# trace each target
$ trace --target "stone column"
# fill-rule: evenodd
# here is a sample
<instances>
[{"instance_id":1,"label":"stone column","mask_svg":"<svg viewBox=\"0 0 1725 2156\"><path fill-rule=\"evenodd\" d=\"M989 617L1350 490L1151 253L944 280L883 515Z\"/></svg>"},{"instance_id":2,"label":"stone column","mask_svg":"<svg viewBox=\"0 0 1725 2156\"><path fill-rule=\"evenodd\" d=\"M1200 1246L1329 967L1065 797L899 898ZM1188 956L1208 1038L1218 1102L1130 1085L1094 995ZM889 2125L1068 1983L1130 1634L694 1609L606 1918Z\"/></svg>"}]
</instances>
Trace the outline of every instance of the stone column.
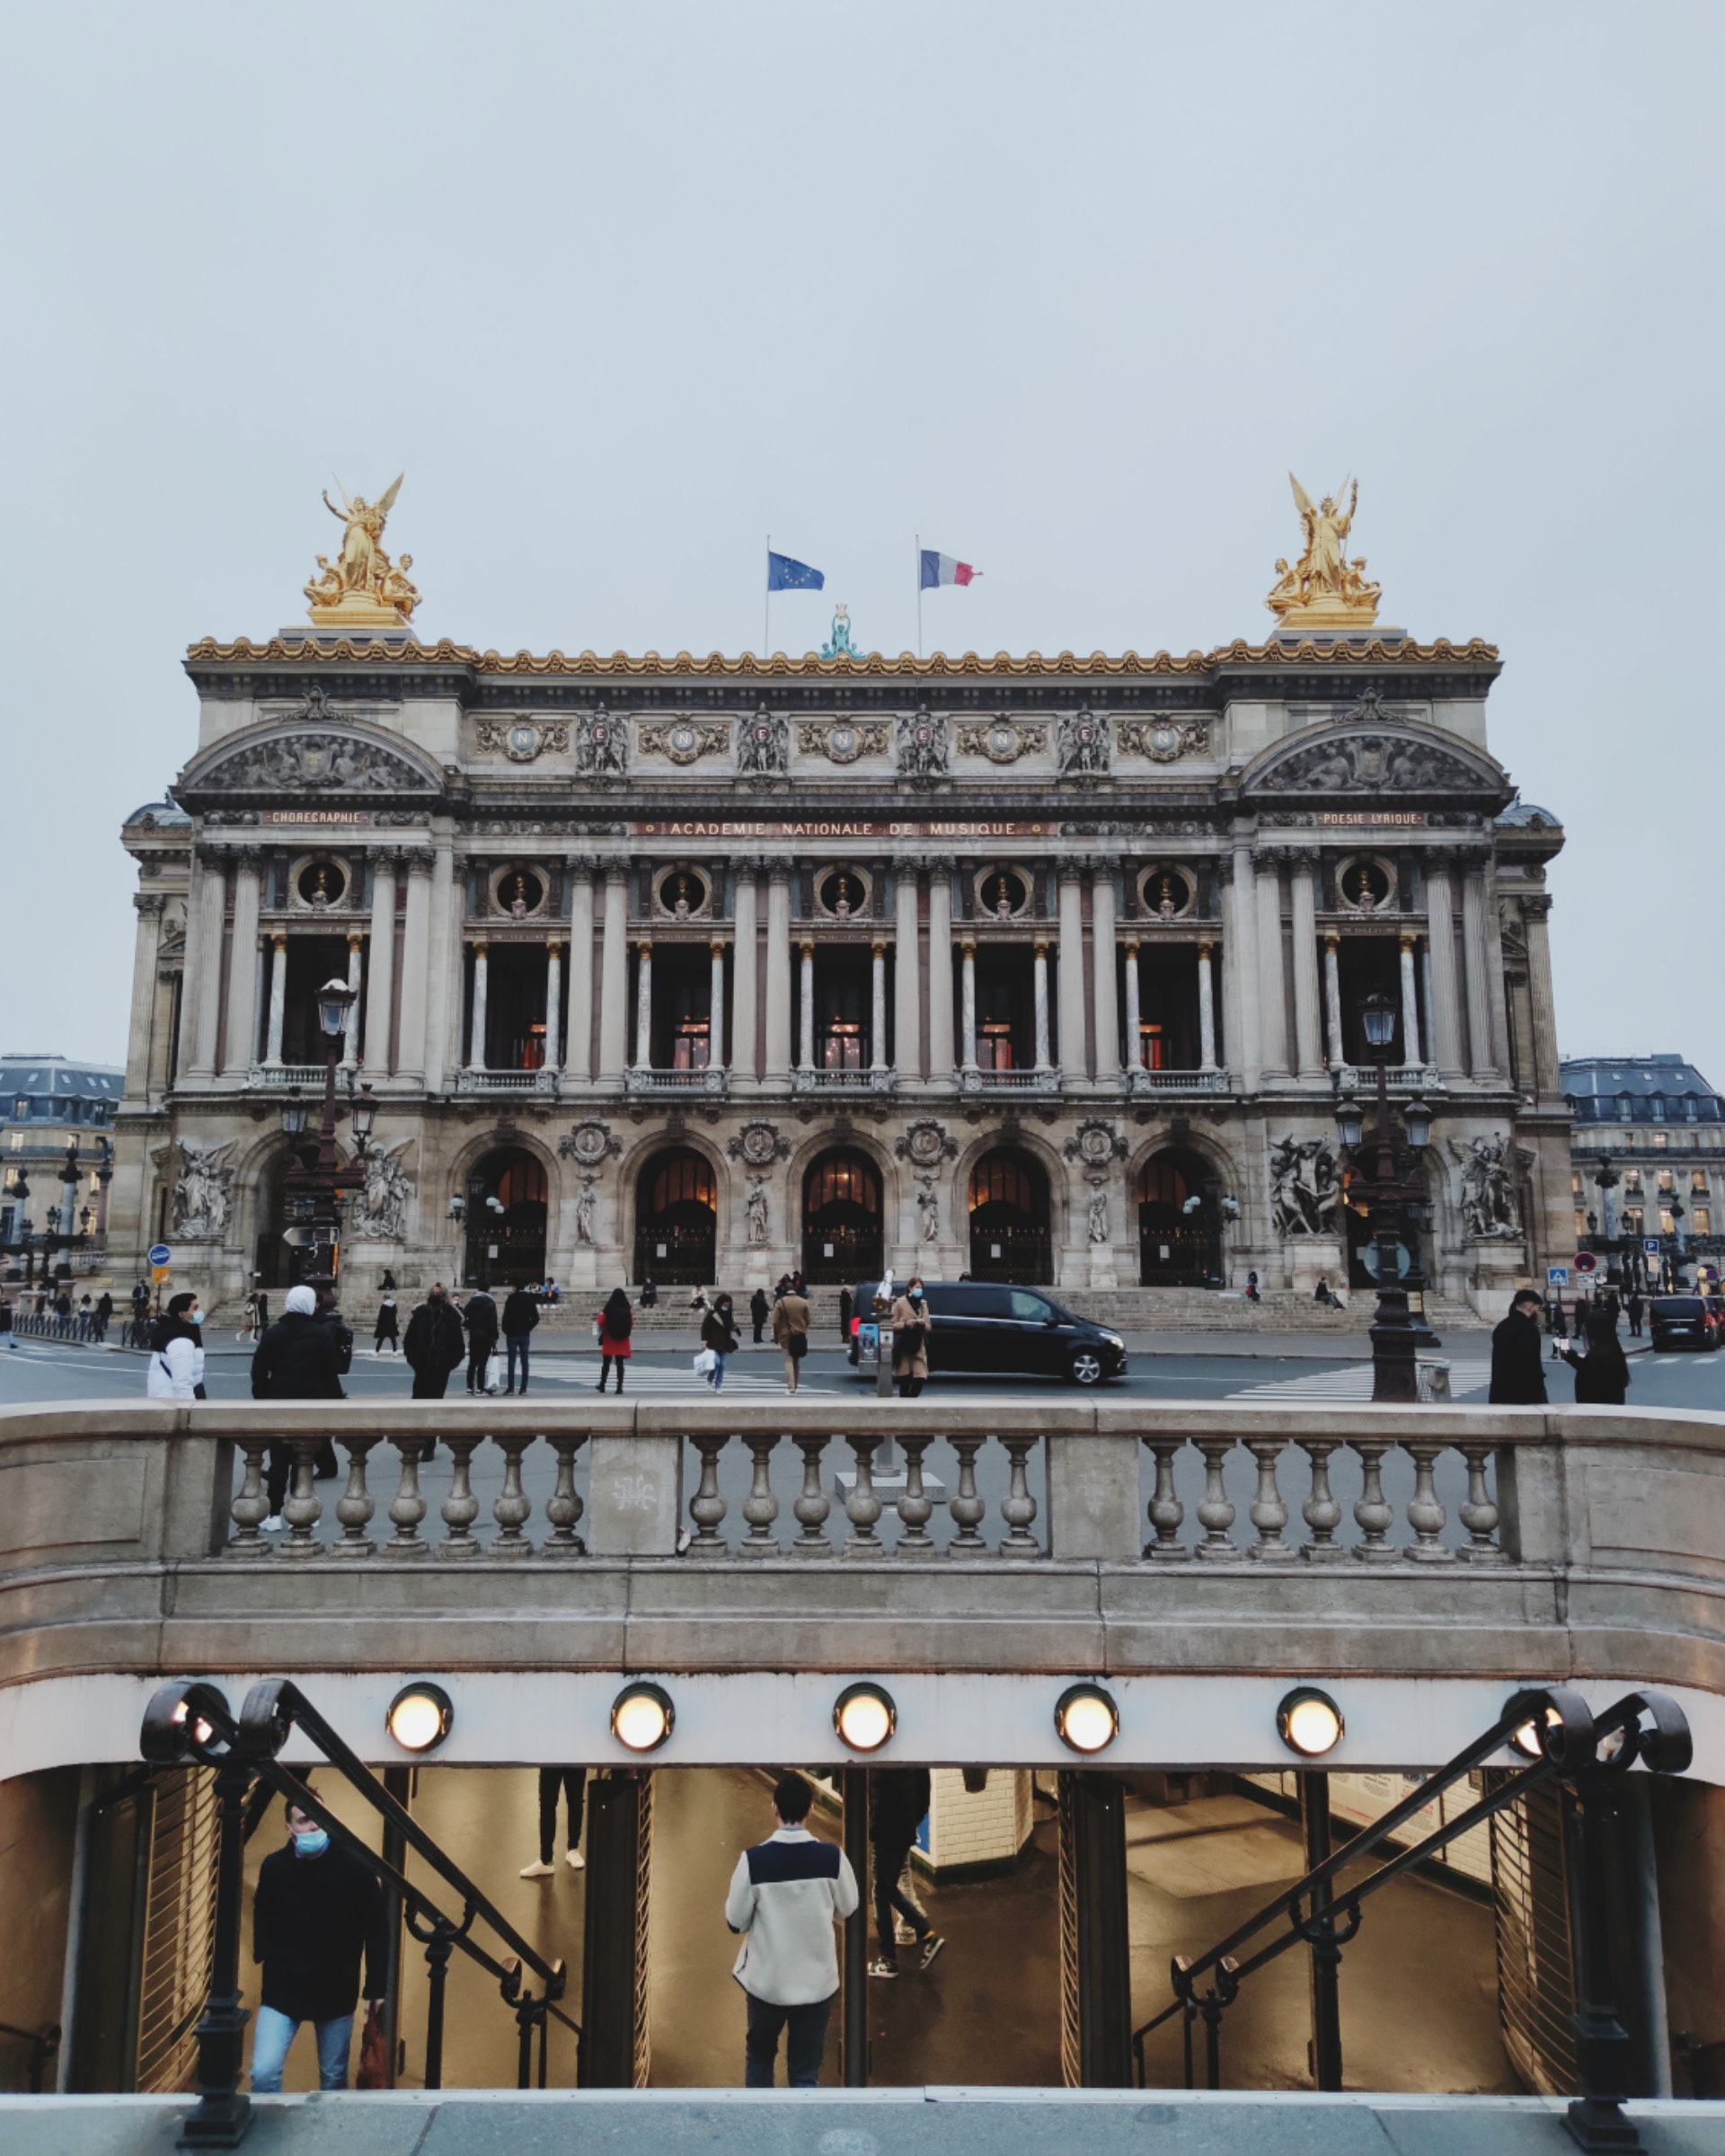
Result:
<instances>
[{"instance_id":1,"label":"stone column","mask_svg":"<svg viewBox=\"0 0 1725 2156\"><path fill-rule=\"evenodd\" d=\"M1414 1069L1423 1065L1417 996L1415 955L1417 937L1405 932L1399 938L1402 1012L1404 1038L1404 1068Z\"/></svg>"},{"instance_id":2,"label":"stone column","mask_svg":"<svg viewBox=\"0 0 1725 2156\"><path fill-rule=\"evenodd\" d=\"M373 899L371 914L369 979L367 986L364 1064L368 1075L376 1081L389 1074L394 990L394 938L397 890L397 859L394 852L382 852L373 856Z\"/></svg>"},{"instance_id":3,"label":"stone column","mask_svg":"<svg viewBox=\"0 0 1725 2156\"><path fill-rule=\"evenodd\" d=\"M564 1051L564 1068L573 1082L586 1082L591 1075L594 957L594 895L590 869L571 865L569 1019Z\"/></svg>"},{"instance_id":4,"label":"stone column","mask_svg":"<svg viewBox=\"0 0 1725 2156\"><path fill-rule=\"evenodd\" d=\"M1213 945L1208 941L1200 941L1198 947L1198 979L1200 1043L1200 1068L1207 1072L1217 1069L1215 1019L1213 962Z\"/></svg>"},{"instance_id":5,"label":"stone column","mask_svg":"<svg viewBox=\"0 0 1725 2156\"><path fill-rule=\"evenodd\" d=\"M628 1047L627 1007L627 934L628 871L625 861L607 862L606 871L606 895L601 964L599 1079L602 1083L621 1085L627 1064Z\"/></svg>"},{"instance_id":6,"label":"stone column","mask_svg":"<svg viewBox=\"0 0 1725 2156\"><path fill-rule=\"evenodd\" d=\"M1489 867L1486 894L1486 939L1492 1050L1496 1071L1505 1083L1512 1082L1515 1073L1504 952L1502 908L1495 891L1495 870Z\"/></svg>"},{"instance_id":7,"label":"stone column","mask_svg":"<svg viewBox=\"0 0 1725 2156\"><path fill-rule=\"evenodd\" d=\"M1328 1051L1332 1069L1340 1070L1345 1062L1339 972L1339 936L1328 932L1323 939L1323 959Z\"/></svg>"},{"instance_id":8,"label":"stone column","mask_svg":"<svg viewBox=\"0 0 1725 2156\"><path fill-rule=\"evenodd\" d=\"M428 1073L428 993L430 961L430 931L433 907L432 872L434 856L429 849L414 848L406 854L408 872L403 928L402 972L397 1060L399 1075L416 1082L430 1082Z\"/></svg>"},{"instance_id":9,"label":"stone column","mask_svg":"<svg viewBox=\"0 0 1725 2156\"><path fill-rule=\"evenodd\" d=\"M1460 1035L1459 990L1454 936L1454 901L1451 857L1445 853L1427 856L1425 887L1430 961L1429 983L1432 1056L1443 1082L1449 1083L1464 1075Z\"/></svg>"},{"instance_id":10,"label":"stone column","mask_svg":"<svg viewBox=\"0 0 1725 2156\"><path fill-rule=\"evenodd\" d=\"M1476 856L1465 861L1463 892L1464 951L1469 1033L1470 1065L1473 1076L1483 1084L1492 1082L1501 1075L1497 1057L1486 915L1484 880L1488 863Z\"/></svg>"},{"instance_id":11,"label":"stone column","mask_svg":"<svg viewBox=\"0 0 1725 2156\"><path fill-rule=\"evenodd\" d=\"M769 866L765 1003L765 1082L783 1090L788 1086L792 1057L790 906L789 865L778 862Z\"/></svg>"},{"instance_id":12,"label":"stone column","mask_svg":"<svg viewBox=\"0 0 1725 2156\"><path fill-rule=\"evenodd\" d=\"M473 969L467 1068L482 1071L486 1066L486 1031L488 982L488 944L482 939L473 943Z\"/></svg>"},{"instance_id":13,"label":"stone column","mask_svg":"<svg viewBox=\"0 0 1725 2156\"><path fill-rule=\"evenodd\" d=\"M900 1082L916 1083L922 1076L918 879L915 869L901 869L897 879L894 968L894 1063Z\"/></svg>"},{"instance_id":14,"label":"stone column","mask_svg":"<svg viewBox=\"0 0 1725 2156\"><path fill-rule=\"evenodd\" d=\"M1092 943L1095 1074L1099 1084L1117 1080L1121 1067L1117 979L1116 910L1111 862L1102 862L1094 868L1092 885Z\"/></svg>"},{"instance_id":15,"label":"stone column","mask_svg":"<svg viewBox=\"0 0 1725 2156\"><path fill-rule=\"evenodd\" d=\"M731 1061L733 1079L751 1087L757 1080L758 985L758 886L753 869L739 872L736 887Z\"/></svg>"},{"instance_id":16,"label":"stone column","mask_svg":"<svg viewBox=\"0 0 1725 2156\"><path fill-rule=\"evenodd\" d=\"M931 1082L951 1086L954 1077L955 1057L951 930L951 863L941 859L932 866L929 885L929 1076Z\"/></svg>"},{"instance_id":17,"label":"stone column","mask_svg":"<svg viewBox=\"0 0 1725 2156\"><path fill-rule=\"evenodd\" d=\"M234 921L229 950L226 1022L222 1069L229 1074L246 1071L255 1060L258 1009L259 928L261 854L259 849L246 848L237 854Z\"/></svg>"},{"instance_id":18,"label":"stone column","mask_svg":"<svg viewBox=\"0 0 1725 2156\"><path fill-rule=\"evenodd\" d=\"M361 1030L366 1013L364 992L364 934L351 930L347 936L348 952L347 985L352 995L343 1042L342 1068L350 1071L357 1069L361 1056Z\"/></svg>"},{"instance_id":19,"label":"stone column","mask_svg":"<svg viewBox=\"0 0 1725 2156\"><path fill-rule=\"evenodd\" d=\"M1041 1073L1052 1069L1048 956L1048 943L1039 938L1033 946L1033 981L1036 1068Z\"/></svg>"},{"instance_id":20,"label":"stone column","mask_svg":"<svg viewBox=\"0 0 1725 2156\"><path fill-rule=\"evenodd\" d=\"M1256 863L1258 968L1261 1036L1263 1075L1266 1082L1286 1079L1289 1074L1286 1012L1286 970L1281 918L1281 877L1279 864L1271 857L1261 855Z\"/></svg>"},{"instance_id":21,"label":"stone column","mask_svg":"<svg viewBox=\"0 0 1725 2156\"><path fill-rule=\"evenodd\" d=\"M871 945L871 1067L877 1072L887 1068L886 1047L886 944L877 940Z\"/></svg>"},{"instance_id":22,"label":"stone column","mask_svg":"<svg viewBox=\"0 0 1725 2156\"><path fill-rule=\"evenodd\" d=\"M721 938L713 938L710 944L709 1069L722 1070L725 1066L725 1033L724 1012L725 985L725 945Z\"/></svg>"},{"instance_id":23,"label":"stone column","mask_svg":"<svg viewBox=\"0 0 1725 2156\"><path fill-rule=\"evenodd\" d=\"M275 932L270 937L270 971L265 1063L280 1065L283 1056L288 938L285 932Z\"/></svg>"},{"instance_id":24,"label":"stone column","mask_svg":"<svg viewBox=\"0 0 1725 2156\"><path fill-rule=\"evenodd\" d=\"M150 1057L162 924L165 906L164 895L155 892L138 892L132 898L137 916L135 935L135 963L128 1038L128 1060L125 1091L128 1100L148 1101L150 1091Z\"/></svg>"},{"instance_id":25,"label":"stone column","mask_svg":"<svg viewBox=\"0 0 1725 2156\"><path fill-rule=\"evenodd\" d=\"M806 940L800 944L800 1066L806 1071L815 1067L814 945Z\"/></svg>"},{"instance_id":26,"label":"stone column","mask_svg":"<svg viewBox=\"0 0 1725 2156\"><path fill-rule=\"evenodd\" d=\"M1552 900L1546 894L1527 894L1521 899L1527 950L1530 1007L1533 1023L1533 1047L1535 1065L1532 1089L1542 1101L1559 1093L1557 1039L1550 953L1548 919Z\"/></svg>"},{"instance_id":27,"label":"stone column","mask_svg":"<svg viewBox=\"0 0 1725 2156\"><path fill-rule=\"evenodd\" d=\"M461 931L465 909L464 877L456 876L452 834L445 833L434 836L429 907L429 960L427 969L427 1006L424 1030L425 1082L427 1092L441 1091L450 1070L460 1064L462 1050L464 948Z\"/></svg>"},{"instance_id":28,"label":"stone column","mask_svg":"<svg viewBox=\"0 0 1725 2156\"><path fill-rule=\"evenodd\" d=\"M1291 897L1297 1074L1304 1080L1322 1080L1323 1065L1322 1041L1314 872L1318 857L1315 849L1296 849L1292 855Z\"/></svg>"},{"instance_id":29,"label":"stone column","mask_svg":"<svg viewBox=\"0 0 1725 2156\"><path fill-rule=\"evenodd\" d=\"M226 906L226 879L223 857L199 847L195 855L188 912L181 1025L190 1021L190 1047L185 1067L189 1078L207 1079L214 1077L218 1047L217 1032L221 984L222 936Z\"/></svg>"},{"instance_id":30,"label":"stone column","mask_svg":"<svg viewBox=\"0 0 1725 2156\"><path fill-rule=\"evenodd\" d=\"M1128 1070L1145 1067L1141 1017L1140 946L1136 940L1128 940L1124 946L1125 1003L1125 1064Z\"/></svg>"},{"instance_id":31,"label":"stone column","mask_svg":"<svg viewBox=\"0 0 1725 2156\"><path fill-rule=\"evenodd\" d=\"M977 1030L975 961L976 952L974 941L966 939L960 947L962 1067L967 1073L977 1070Z\"/></svg>"},{"instance_id":32,"label":"stone column","mask_svg":"<svg viewBox=\"0 0 1725 2156\"><path fill-rule=\"evenodd\" d=\"M1256 879L1249 840L1243 835L1235 839L1225 881L1223 964L1225 1029L1229 1044L1230 1068L1238 1072L1244 1091L1256 1091L1263 1074L1257 958Z\"/></svg>"},{"instance_id":33,"label":"stone column","mask_svg":"<svg viewBox=\"0 0 1725 2156\"><path fill-rule=\"evenodd\" d=\"M546 941L547 960L544 1064L545 1068L554 1071L560 1067L562 1060L562 947L560 939L553 938Z\"/></svg>"},{"instance_id":34,"label":"stone column","mask_svg":"<svg viewBox=\"0 0 1725 2156\"><path fill-rule=\"evenodd\" d=\"M1064 1078L1082 1086L1088 1075L1085 1035L1081 867L1076 862L1061 863L1059 873L1058 914L1059 917L1058 1044L1060 1070Z\"/></svg>"},{"instance_id":35,"label":"stone column","mask_svg":"<svg viewBox=\"0 0 1725 2156\"><path fill-rule=\"evenodd\" d=\"M650 939L641 938L637 942L637 987L634 1065L636 1068L645 1071L652 1069L652 944Z\"/></svg>"}]
</instances>

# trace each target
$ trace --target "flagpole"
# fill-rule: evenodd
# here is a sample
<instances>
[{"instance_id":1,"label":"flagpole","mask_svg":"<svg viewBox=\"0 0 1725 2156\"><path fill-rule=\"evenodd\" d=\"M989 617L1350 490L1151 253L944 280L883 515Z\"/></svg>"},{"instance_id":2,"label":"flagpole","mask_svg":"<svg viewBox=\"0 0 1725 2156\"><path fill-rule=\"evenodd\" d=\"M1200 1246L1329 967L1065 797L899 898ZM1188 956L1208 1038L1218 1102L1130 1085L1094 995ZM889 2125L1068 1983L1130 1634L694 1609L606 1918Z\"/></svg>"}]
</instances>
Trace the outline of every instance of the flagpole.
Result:
<instances>
[{"instance_id":1,"label":"flagpole","mask_svg":"<svg viewBox=\"0 0 1725 2156\"><path fill-rule=\"evenodd\" d=\"M766 664L770 652L771 544L770 532L767 535L766 589L764 597L764 633L762 657L763 665Z\"/></svg>"},{"instance_id":2,"label":"flagpole","mask_svg":"<svg viewBox=\"0 0 1725 2156\"><path fill-rule=\"evenodd\" d=\"M917 656L920 662L923 656L922 592L920 534L917 534L915 540L916 553L917 625Z\"/></svg>"}]
</instances>

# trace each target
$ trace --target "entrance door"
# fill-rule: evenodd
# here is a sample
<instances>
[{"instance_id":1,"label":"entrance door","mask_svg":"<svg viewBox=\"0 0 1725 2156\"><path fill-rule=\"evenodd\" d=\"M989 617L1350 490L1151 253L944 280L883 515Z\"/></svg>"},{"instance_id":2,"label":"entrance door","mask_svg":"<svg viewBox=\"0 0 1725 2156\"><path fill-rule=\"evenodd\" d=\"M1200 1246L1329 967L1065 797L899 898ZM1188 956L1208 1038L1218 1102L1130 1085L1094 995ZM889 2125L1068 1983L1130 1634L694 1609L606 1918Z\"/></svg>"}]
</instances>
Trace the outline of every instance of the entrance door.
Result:
<instances>
[{"instance_id":1,"label":"entrance door","mask_svg":"<svg viewBox=\"0 0 1725 2156\"><path fill-rule=\"evenodd\" d=\"M1219 1237L1214 1204L1203 1188L1210 1173L1200 1158L1186 1151L1172 1150L1154 1155L1141 1172L1139 1189L1140 1285L1157 1286L1216 1286L1221 1280Z\"/></svg>"},{"instance_id":2,"label":"entrance door","mask_svg":"<svg viewBox=\"0 0 1725 2156\"><path fill-rule=\"evenodd\" d=\"M809 1168L804 1182L801 1269L808 1283L849 1285L880 1276L883 1256L880 1180L873 1163L860 1153L846 1151L824 1155Z\"/></svg>"},{"instance_id":3,"label":"entrance door","mask_svg":"<svg viewBox=\"0 0 1725 2156\"><path fill-rule=\"evenodd\" d=\"M970 1271L975 1279L1013 1282L1027 1286L1051 1284L1052 1267L1048 1183L1040 1167L1026 1155L1003 1148L984 1156L973 1171L970 1190Z\"/></svg>"},{"instance_id":4,"label":"entrance door","mask_svg":"<svg viewBox=\"0 0 1725 2156\"><path fill-rule=\"evenodd\" d=\"M634 1280L650 1277L658 1285L712 1286L716 1278L716 1187L712 1169L703 1156L686 1147L655 1156L643 1170L638 1183Z\"/></svg>"},{"instance_id":5,"label":"entrance door","mask_svg":"<svg viewBox=\"0 0 1725 2156\"><path fill-rule=\"evenodd\" d=\"M545 1170L531 1153L515 1147L487 1154L469 1175L466 1195L465 1281L508 1287L542 1281L545 1268L548 1188Z\"/></svg>"}]
</instances>

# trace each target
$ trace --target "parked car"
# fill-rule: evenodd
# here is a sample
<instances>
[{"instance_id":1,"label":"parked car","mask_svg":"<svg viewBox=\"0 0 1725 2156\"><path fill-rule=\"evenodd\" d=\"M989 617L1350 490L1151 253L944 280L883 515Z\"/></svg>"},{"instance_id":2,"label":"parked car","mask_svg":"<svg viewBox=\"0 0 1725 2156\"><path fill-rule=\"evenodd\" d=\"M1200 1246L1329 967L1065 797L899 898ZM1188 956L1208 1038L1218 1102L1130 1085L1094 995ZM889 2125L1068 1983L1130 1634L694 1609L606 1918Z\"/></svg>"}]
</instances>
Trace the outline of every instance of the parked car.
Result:
<instances>
[{"instance_id":1,"label":"parked car","mask_svg":"<svg viewBox=\"0 0 1725 2156\"><path fill-rule=\"evenodd\" d=\"M1128 1357L1121 1335L1068 1312L1045 1290L981 1282L944 1283L924 1281L931 1321L927 1353L931 1375L955 1374L1048 1374L1085 1386L1125 1375ZM876 1282L861 1282L854 1294L849 1360L857 1364L860 1324L872 1314Z\"/></svg>"},{"instance_id":2,"label":"parked car","mask_svg":"<svg viewBox=\"0 0 1725 2156\"><path fill-rule=\"evenodd\" d=\"M1718 1350L1721 1343L1721 1326L1718 1317L1700 1294L1656 1296L1650 1303L1650 1312L1651 1344L1656 1348L1686 1346L1697 1347L1710 1352Z\"/></svg>"}]
</instances>

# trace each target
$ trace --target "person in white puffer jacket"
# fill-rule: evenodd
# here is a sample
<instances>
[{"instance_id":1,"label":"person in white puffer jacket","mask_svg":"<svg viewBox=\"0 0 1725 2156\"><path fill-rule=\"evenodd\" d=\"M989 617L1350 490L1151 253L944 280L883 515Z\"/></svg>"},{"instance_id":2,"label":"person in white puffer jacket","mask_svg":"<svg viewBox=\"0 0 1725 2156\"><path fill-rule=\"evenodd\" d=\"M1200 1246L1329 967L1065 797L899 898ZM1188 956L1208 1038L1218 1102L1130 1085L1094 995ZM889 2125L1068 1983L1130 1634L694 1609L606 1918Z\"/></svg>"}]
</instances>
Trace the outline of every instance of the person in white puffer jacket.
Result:
<instances>
[{"instance_id":1,"label":"person in white puffer jacket","mask_svg":"<svg viewBox=\"0 0 1725 2156\"><path fill-rule=\"evenodd\" d=\"M165 1317L154 1329L146 1374L146 1396L153 1399L192 1400L202 1396L205 1359L199 1331L202 1317L196 1295L186 1292L172 1297Z\"/></svg>"}]
</instances>

